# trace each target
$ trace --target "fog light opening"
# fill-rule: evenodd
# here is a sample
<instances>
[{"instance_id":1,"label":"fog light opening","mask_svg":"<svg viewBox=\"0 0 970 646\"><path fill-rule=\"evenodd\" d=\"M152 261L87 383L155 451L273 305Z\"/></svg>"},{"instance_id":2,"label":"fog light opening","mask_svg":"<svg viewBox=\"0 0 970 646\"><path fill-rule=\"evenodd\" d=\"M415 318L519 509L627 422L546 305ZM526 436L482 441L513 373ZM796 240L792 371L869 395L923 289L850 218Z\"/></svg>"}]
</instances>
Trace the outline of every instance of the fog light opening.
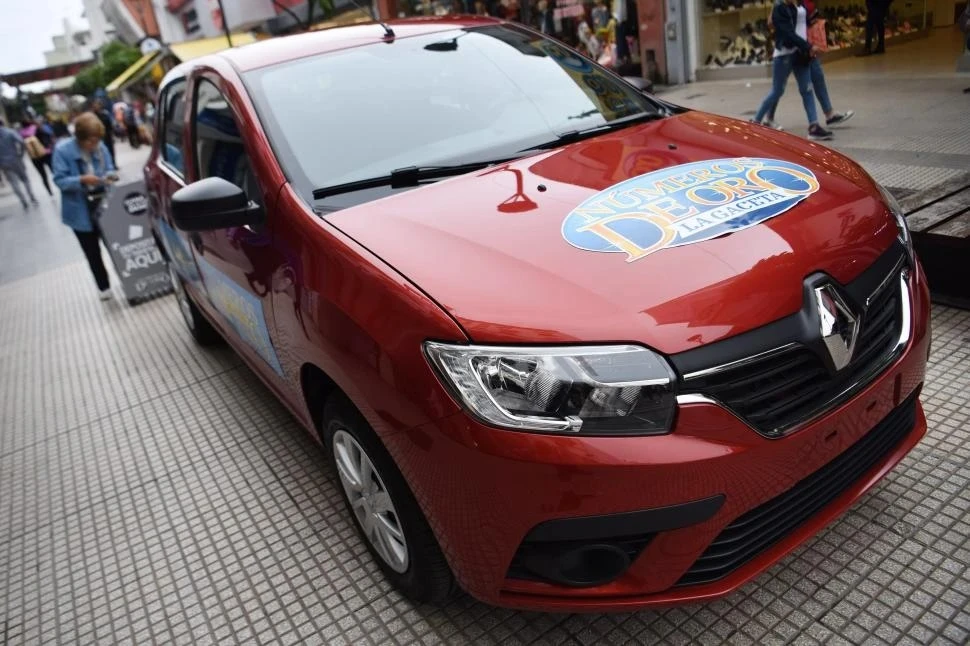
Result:
<instances>
[{"instance_id":1,"label":"fog light opening","mask_svg":"<svg viewBox=\"0 0 970 646\"><path fill-rule=\"evenodd\" d=\"M570 585L581 586L594 586L612 581L622 574L629 566L630 562L626 553L616 546L604 544L586 546L561 555L559 568L561 579Z\"/></svg>"}]
</instances>

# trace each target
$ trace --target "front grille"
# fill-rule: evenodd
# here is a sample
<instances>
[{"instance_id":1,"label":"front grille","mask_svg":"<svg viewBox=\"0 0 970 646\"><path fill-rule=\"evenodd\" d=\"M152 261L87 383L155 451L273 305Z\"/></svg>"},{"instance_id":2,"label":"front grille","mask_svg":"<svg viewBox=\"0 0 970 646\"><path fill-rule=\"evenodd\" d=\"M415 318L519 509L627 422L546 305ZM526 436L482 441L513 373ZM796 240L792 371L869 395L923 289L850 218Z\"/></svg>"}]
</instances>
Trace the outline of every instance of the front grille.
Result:
<instances>
[{"instance_id":1,"label":"front grille","mask_svg":"<svg viewBox=\"0 0 970 646\"><path fill-rule=\"evenodd\" d=\"M836 403L839 396L854 386L861 387L890 362L899 338L903 317L898 266L889 279L871 296L869 306L862 318L854 356L850 364L834 376L829 372L818 355L804 345L793 344L782 350L712 372L685 379L685 391L706 395L721 403L764 435L775 436L803 422Z\"/></svg>"},{"instance_id":2,"label":"front grille","mask_svg":"<svg viewBox=\"0 0 970 646\"><path fill-rule=\"evenodd\" d=\"M914 394L892 412L849 449L781 495L744 514L727 526L688 571L678 581L677 586L702 584L716 581L728 575L782 539L821 510L883 459L912 431L916 420L916 395Z\"/></svg>"}]
</instances>

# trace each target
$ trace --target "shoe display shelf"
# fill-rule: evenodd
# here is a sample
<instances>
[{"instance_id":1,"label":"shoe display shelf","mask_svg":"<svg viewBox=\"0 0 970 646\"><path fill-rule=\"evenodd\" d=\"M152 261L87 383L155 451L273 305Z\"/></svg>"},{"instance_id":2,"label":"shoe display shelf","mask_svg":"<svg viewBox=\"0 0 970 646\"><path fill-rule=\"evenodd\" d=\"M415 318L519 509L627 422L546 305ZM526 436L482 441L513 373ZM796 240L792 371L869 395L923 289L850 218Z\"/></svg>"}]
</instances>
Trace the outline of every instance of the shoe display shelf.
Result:
<instances>
[{"instance_id":1,"label":"shoe display shelf","mask_svg":"<svg viewBox=\"0 0 970 646\"><path fill-rule=\"evenodd\" d=\"M767 24L772 8L772 1L709 0L703 5L700 29L701 45L701 61L696 75L698 81L738 79L769 75L772 48L771 37Z\"/></svg>"},{"instance_id":2,"label":"shoe display shelf","mask_svg":"<svg viewBox=\"0 0 970 646\"><path fill-rule=\"evenodd\" d=\"M704 5L700 35L702 55L696 77L697 81L726 80L770 77L773 40L767 24L772 8L772 2L732 0L707 0ZM848 5L827 0L818 0L818 10L826 22L828 51L823 54L822 61L832 61L857 55L863 52L865 37L865 9L863 5ZM892 7L886 21L885 44L889 46L928 36L932 26L932 12L926 13L926 23L923 27L923 14L921 6L910 10L894 11Z\"/></svg>"}]
</instances>

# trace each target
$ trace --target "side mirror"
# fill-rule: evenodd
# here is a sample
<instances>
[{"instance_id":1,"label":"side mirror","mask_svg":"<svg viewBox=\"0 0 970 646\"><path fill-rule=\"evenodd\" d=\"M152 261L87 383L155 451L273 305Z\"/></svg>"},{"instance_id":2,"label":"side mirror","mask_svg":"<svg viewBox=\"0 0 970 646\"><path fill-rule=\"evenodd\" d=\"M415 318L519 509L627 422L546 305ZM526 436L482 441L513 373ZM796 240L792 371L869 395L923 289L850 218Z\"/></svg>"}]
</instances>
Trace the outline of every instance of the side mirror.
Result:
<instances>
[{"instance_id":1,"label":"side mirror","mask_svg":"<svg viewBox=\"0 0 970 646\"><path fill-rule=\"evenodd\" d=\"M626 82L640 90L641 92L652 93L654 88L653 82L647 79L641 77L631 76L624 76L623 78Z\"/></svg>"},{"instance_id":2,"label":"side mirror","mask_svg":"<svg viewBox=\"0 0 970 646\"><path fill-rule=\"evenodd\" d=\"M250 201L242 189L220 177L209 177L193 183L175 192L172 197L171 206L173 220L178 228L187 231L202 231L261 224L263 220L263 212L260 206Z\"/></svg>"}]
</instances>

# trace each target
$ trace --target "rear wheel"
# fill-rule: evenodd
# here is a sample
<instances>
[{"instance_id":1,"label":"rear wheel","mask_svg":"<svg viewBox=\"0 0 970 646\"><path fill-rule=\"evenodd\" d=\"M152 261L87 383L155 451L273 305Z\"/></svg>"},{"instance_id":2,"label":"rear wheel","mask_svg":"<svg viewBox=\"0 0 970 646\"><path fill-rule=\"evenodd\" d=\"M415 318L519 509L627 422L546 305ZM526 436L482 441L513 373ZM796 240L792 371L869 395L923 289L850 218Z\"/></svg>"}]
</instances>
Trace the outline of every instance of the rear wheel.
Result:
<instances>
[{"instance_id":1,"label":"rear wheel","mask_svg":"<svg viewBox=\"0 0 970 646\"><path fill-rule=\"evenodd\" d=\"M222 341L221 336L198 309L185 289L184 284L170 261L168 269L173 288L184 322L194 338L201 345L206 346L218 344Z\"/></svg>"},{"instance_id":2,"label":"rear wheel","mask_svg":"<svg viewBox=\"0 0 970 646\"><path fill-rule=\"evenodd\" d=\"M336 394L328 400L324 410L325 440L339 480L345 503L370 551L385 575L404 595L417 602L440 603L450 596L455 586L451 571L425 518L399 470L367 422L343 394Z\"/></svg>"}]
</instances>

